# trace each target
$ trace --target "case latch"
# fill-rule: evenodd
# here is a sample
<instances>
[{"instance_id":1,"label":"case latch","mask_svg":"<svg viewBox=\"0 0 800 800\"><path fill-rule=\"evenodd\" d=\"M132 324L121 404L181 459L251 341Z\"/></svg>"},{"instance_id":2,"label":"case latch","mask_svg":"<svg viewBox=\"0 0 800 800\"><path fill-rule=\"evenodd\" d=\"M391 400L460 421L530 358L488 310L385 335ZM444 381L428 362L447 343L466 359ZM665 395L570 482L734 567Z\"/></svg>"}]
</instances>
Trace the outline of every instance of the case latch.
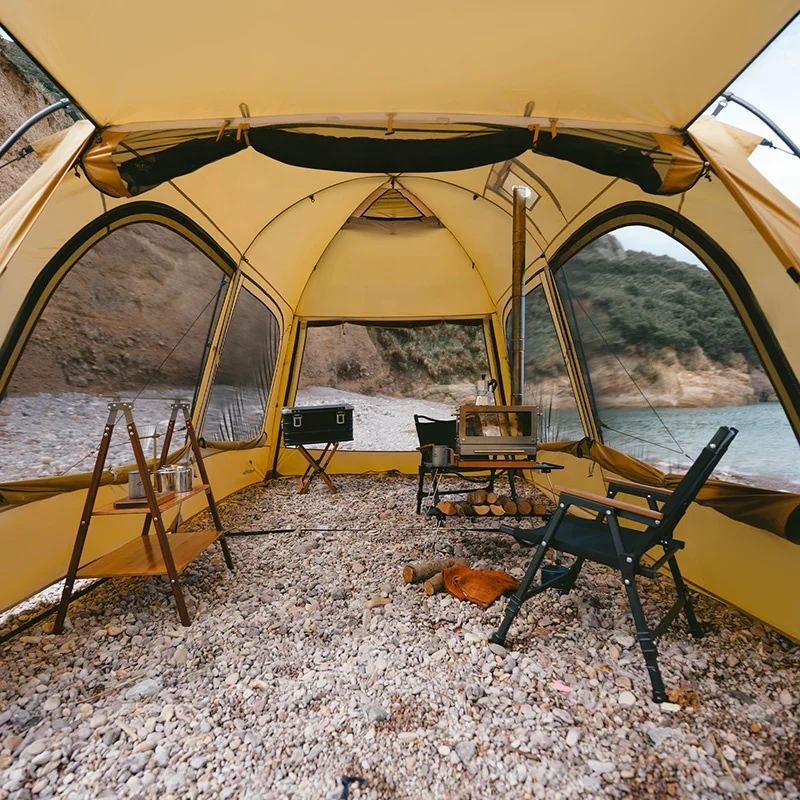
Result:
<instances>
[{"instance_id":1,"label":"case latch","mask_svg":"<svg viewBox=\"0 0 800 800\"><path fill-rule=\"evenodd\" d=\"M302 415L297 414L299 415L293 415L293 427L298 428L302 426Z\"/></svg>"},{"instance_id":2,"label":"case latch","mask_svg":"<svg viewBox=\"0 0 800 800\"><path fill-rule=\"evenodd\" d=\"M339 425L344 425L345 423L346 415L345 411L337 411L336 418L336 423Z\"/></svg>"}]
</instances>

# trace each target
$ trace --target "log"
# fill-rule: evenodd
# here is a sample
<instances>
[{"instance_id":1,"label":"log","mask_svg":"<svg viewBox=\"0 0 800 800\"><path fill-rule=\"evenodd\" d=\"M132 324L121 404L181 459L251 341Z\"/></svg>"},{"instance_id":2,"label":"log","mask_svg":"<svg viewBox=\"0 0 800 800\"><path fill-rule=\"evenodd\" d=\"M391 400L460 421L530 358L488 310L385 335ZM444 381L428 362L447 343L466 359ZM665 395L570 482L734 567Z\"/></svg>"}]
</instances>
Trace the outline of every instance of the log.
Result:
<instances>
[{"instance_id":1,"label":"log","mask_svg":"<svg viewBox=\"0 0 800 800\"><path fill-rule=\"evenodd\" d=\"M474 510L475 514L479 516L484 516L489 514L490 509L488 505L475 505Z\"/></svg>"},{"instance_id":2,"label":"log","mask_svg":"<svg viewBox=\"0 0 800 800\"><path fill-rule=\"evenodd\" d=\"M486 504L487 492L483 489L471 491L467 496L467 502L474 506Z\"/></svg>"},{"instance_id":3,"label":"log","mask_svg":"<svg viewBox=\"0 0 800 800\"><path fill-rule=\"evenodd\" d=\"M463 558L448 558L416 563L406 565L403 569L403 579L405 583L420 583L425 581L447 568L456 565L467 565L467 560Z\"/></svg>"},{"instance_id":4,"label":"log","mask_svg":"<svg viewBox=\"0 0 800 800\"><path fill-rule=\"evenodd\" d=\"M470 516L474 515L474 507L469 503L464 503L460 505L465 516Z\"/></svg>"},{"instance_id":5,"label":"log","mask_svg":"<svg viewBox=\"0 0 800 800\"><path fill-rule=\"evenodd\" d=\"M493 504L489 506L491 514L498 517L505 515L504 507L497 504Z\"/></svg>"},{"instance_id":6,"label":"log","mask_svg":"<svg viewBox=\"0 0 800 800\"><path fill-rule=\"evenodd\" d=\"M503 506L512 499L509 496L505 495L499 495L497 500L496 503Z\"/></svg>"},{"instance_id":7,"label":"log","mask_svg":"<svg viewBox=\"0 0 800 800\"><path fill-rule=\"evenodd\" d=\"M443 579L443 573L439 572L423 583L423 587L424 593L429 596L439 593L444 592L445 590Z\"/></svg>"},{"instance_id":8,"label":"log","mask_svg":"<svg viewBox=\"0 0 800 800\"><path fill-rule=\"evenodd\" d=\"M533 513L538 516L545 515L548 511L547 506L543 503L534 503Z\"/></svg>"},{"instance_id":9,"label":"log","mask_svg":"<svg viewBox=\"0 0 800 800\"><path fill-rule=\"evenodd\" d=\"M533 508L532 504L529 500L522 499L517 502L517 510L519 514L526 515L530 514Z\"/></svg>"},{"instance_id":10,"label":"log","mask_svg":"<svg viewBox=\"0 0 800 800\"><path fill-rule=\"evenodd\" d=\"M506 515L513 515L517 514L518 507L516 503L512 500L508 499L502 506Z\"/></svg>"},{"instance_id":11,"label":"log","mask_svg":"<svg viewBox=\"0 0 800 800\"><path fill-rule=\"evenodd\" d=\"M497 503L498 496L495 492L491 492L486 495L486 503L490 505Z\"/></svg>"},{"instance_id":12,"label":"log","mask_svg":"<svg viewBox=\"0 0 800 800\"><path fill-rule=\"evenodd\" d=\"M436 509L447 516L451 516L456 514L458 509L455 503L445 500L443 500L436 504Z\"/></svg>"}]
</instances>

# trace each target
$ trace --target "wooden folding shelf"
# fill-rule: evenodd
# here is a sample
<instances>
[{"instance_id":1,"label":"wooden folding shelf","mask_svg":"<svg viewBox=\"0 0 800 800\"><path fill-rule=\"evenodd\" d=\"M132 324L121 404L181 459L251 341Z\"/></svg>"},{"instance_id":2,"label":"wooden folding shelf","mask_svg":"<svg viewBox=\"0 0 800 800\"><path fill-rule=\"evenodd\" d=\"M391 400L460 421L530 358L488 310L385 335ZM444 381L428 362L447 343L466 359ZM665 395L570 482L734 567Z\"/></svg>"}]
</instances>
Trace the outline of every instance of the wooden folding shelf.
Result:
<instances>
[{"instance_id":1,"label":"wooden folding shelf","mask_svg":"<svg viewBox=\"0 0 800 800\"><path fill-rule=\"evenodd\" d=\"M183 399L172 402L172 411L165 435L160 458L155 465L155 469L166 462L178 412L182 411L187 433L202 483L188 491L159 498L148 478L142 481L146 499L146 506L117 508L114 503L94 508L106 458L117 417L120 412L125 416L127 429L140 475L146 476L149 472L132 414L133 404L129 402L115 402L108 404L109 414L103 434L77 534L54 627L54 633L62 633L76 579L164 575L168 577L182 625L189 626L191 622L177 574L218 539L228 568L234 569L221 521L191 418L189 403ZM94 516L145 514L142 535L85 565L80 563L91 520ZM204 491L215 526L214 530L168 534L163 523L163 512ZM151 524L156 533L149 534Z\"/></svg>"}]
</instances>

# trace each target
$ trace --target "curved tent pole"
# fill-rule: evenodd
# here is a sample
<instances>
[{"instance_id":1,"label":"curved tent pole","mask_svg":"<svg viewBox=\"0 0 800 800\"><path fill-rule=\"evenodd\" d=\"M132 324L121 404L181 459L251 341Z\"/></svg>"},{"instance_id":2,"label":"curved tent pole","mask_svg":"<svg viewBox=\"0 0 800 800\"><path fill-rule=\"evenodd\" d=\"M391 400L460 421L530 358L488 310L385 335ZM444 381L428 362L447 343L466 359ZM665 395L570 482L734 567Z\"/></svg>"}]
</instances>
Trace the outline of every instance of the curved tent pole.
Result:
<instances>
[{"instance_id":1,"label":"curved tent pole","mask_svg":"<svg viewBox=\"0 0 800 800\"><path fill-rule=\"evenodd\" d=\"M777 136L781 138L790 149L794 155L800 158L800 147L769 117L759 109L747 101L731 92L723 92L722 97L725 101L736 103L752 113L768 126ZM725 104L721 103L714 112L714 116Z\"/></svg>"},{"instance_id":2,"label":"curved tent pole","mask_svg":"<svg viewBox=\"0 0 800 800\"><path fill-rule=\"evenodd\" d=\"M58 110L63 109L72 104L72 101L68 98L62 98L37 112L15 130L0 146L0 158L2 158L21 136L37 123L51 114Z\"/></svg>"}]
</instances>

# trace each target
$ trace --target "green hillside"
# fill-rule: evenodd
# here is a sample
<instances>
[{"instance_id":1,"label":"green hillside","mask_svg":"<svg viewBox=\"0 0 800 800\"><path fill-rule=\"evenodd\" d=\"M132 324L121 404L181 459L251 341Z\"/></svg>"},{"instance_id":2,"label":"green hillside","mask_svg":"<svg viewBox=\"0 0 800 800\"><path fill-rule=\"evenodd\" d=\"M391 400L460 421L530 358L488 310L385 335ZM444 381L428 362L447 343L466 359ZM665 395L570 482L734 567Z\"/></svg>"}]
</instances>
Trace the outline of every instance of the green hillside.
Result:
<instances>
[{"instance_id":1,"label":"green hillside","mask_svg":"<svg viewBox=\"0 0 800 800\"><path fill-rule=\"evenodd\" d=\"M683 362L689 361L699 347L711 361L727 365L737 352L754 368L759 364L755 351L728 299L717 281L707 270L662 255L624 250L614 236L606 236L590 245L571 259L563 270L578 313L585 312L591 318L580 323L587 343L599 338L598 329L612 350L633 352L648 357L662 348L673 348Z\"/></svg>"}]
</instances>

